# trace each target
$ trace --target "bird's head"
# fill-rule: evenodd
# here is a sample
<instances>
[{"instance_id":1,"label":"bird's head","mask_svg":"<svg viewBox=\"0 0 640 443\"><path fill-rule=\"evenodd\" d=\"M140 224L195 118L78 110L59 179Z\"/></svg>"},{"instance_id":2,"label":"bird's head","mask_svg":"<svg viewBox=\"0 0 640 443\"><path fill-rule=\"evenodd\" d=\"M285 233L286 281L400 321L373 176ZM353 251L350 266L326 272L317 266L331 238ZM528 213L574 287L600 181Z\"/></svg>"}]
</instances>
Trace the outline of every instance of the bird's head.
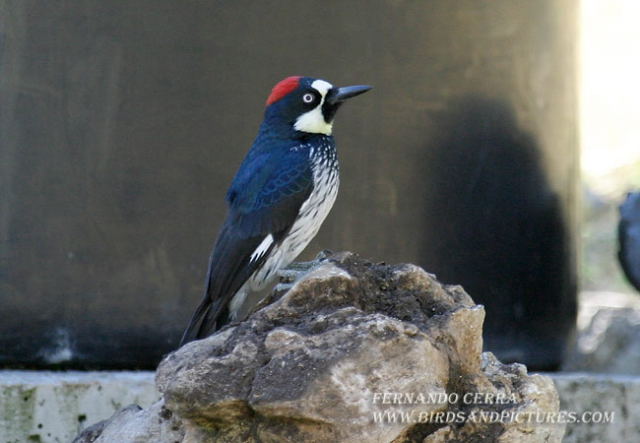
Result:
<instances>
[{"instance_id":1,"label":"bird's head","mask_svg":"<svg viewBox=\"0 0 640 443\"><path fill-rule=\"evenodd\" d=\"M275 85L266 102L265 121L274 124L285 125L288 129L299 132L331 135L333 120L338 109L344 101L370 90L371 86L362 85L342 87L335 87L327 81L308 77L294 76L286 78Z\"/></svg>"}]
</instances>

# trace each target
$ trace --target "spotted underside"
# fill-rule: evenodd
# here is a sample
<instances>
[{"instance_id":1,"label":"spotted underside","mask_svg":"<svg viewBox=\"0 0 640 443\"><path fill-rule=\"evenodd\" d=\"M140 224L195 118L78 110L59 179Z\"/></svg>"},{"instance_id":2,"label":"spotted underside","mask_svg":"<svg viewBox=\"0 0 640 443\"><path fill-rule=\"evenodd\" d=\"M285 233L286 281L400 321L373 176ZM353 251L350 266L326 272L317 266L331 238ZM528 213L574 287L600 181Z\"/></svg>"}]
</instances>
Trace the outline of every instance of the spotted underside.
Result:
<instances>
[{"instance_id":1,"label":"spotted underside","mask_svg":"<svg viewBox=\"0 0 640 443\"><path fill-rule=\"evenodd\" d=\"M339 186L339 170L336 152L333 146L333 141L327 137L326 142L318 147L314 148L307 145L301 145L295 148L308 152L311 163L313 178L313 186L308 198L301 206L293 224L284 237L278 242L272 241L274 235L269 233L252 254L255 261L264 255L265 259L233 298L230 304L230 317L235 319L239 310L250 291L260 291L273 282L277 275L277 271L287 266L297 258L315 236L329 213L336 199ZM266 248L267 243L270 247Z\"/></svg>"}]
</instances>

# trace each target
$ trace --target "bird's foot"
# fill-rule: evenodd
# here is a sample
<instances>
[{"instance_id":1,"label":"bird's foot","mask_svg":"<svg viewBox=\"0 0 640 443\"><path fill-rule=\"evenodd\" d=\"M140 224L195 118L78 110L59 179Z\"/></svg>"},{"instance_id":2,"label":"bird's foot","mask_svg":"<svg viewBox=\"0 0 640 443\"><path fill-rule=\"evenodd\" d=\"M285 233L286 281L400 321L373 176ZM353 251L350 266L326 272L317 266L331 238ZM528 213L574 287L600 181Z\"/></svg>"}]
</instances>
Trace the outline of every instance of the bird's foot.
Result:
<instances>
[{"instance_id":1,"label":"bird's foot","mask_svg":"<svg viewBox=\"0 0 640 443\"><path fill-rule=\"evenodd\" d=\"M285 268L278 271L279 282L274 289L278 292L284 291L285 292L291 288L297 279L318 264L326 260L332 253L330 250L322 250L312 261L298 262L294 262Z\"/></svg>"}]
</instances>

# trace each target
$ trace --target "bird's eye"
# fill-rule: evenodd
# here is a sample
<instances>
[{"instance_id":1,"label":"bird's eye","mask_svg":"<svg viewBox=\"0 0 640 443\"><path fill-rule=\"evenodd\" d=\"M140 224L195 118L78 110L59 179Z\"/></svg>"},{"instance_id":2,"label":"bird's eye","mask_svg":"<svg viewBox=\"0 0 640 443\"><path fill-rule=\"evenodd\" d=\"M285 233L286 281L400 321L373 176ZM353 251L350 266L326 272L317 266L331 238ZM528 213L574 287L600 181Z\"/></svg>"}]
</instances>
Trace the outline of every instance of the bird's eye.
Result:
<instances>
[{"instance_id":1,"label":"bird's eye","mask_svg":"<svg viewBox=\"0 0 640 443\"><path fill-rule=\"evenodd\" d=\"M309 104L313 102L315 98L313 94L311 93L305 93L302 98L304 103Z\"/></svg>"}]
</instances>

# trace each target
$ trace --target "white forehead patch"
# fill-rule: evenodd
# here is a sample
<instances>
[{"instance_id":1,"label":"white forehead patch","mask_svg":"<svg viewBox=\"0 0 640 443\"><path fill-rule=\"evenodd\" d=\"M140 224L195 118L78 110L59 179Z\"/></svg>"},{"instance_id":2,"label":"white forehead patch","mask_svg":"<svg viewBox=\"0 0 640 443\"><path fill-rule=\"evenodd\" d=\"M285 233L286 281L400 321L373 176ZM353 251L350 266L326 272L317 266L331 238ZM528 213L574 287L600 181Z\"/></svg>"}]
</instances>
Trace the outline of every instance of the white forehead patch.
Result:
<instances>
[{"instance_id":1,"label":"white forehead patch","mask_svg":"<svg viewBox=\"0 0 640 443\"><path fill-rule=\"evenodd\" d=\"M321 94L321 101L314 109L303 114L298 117L294 125L294 128L299 131L311 133L320 133L330 135L332 131L332 122L327 124L322 113L322 107L327 93L333 86L333 85L323 80L317 79L310 85Z\"/></svg>"},{"instance_id":2,"label":"white forehead patch","mask_svg":"<svg viewBox=\"0 0 640 443\"><path fill-rule=\"evenodd\" d=\"M326 94L333 86L333 85L323 80L318 79L314 81L311 85L311 87L315 89L322 95L323 99L326 95Z\"/></svg>"}]
</instances>

